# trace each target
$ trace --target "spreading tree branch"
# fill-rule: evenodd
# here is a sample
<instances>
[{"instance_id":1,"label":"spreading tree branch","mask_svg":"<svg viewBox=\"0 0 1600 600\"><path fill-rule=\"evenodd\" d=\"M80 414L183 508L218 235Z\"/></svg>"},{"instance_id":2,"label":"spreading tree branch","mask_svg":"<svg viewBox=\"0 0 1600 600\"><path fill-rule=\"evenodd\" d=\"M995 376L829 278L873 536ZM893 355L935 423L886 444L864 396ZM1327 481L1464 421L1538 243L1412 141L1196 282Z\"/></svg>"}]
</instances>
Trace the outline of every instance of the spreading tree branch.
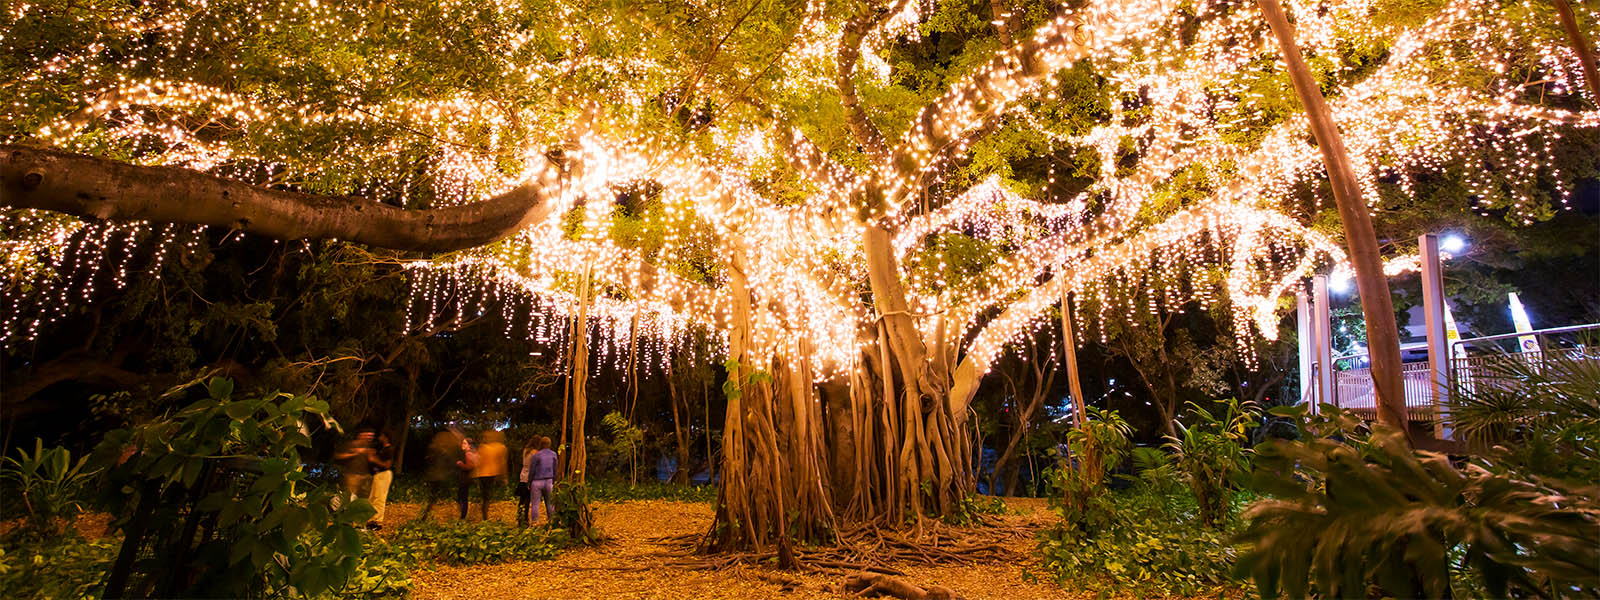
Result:
<instances>
[{"instance_id":1,"label":"spreading tree branch","mask_svg":"<svg viewBox=\"0 0 1600 600\"><path fill-rule=\"evenodd\" d=\"M854 81L854 73L860 58L861 48L868 34L901 9L907 0L900 0L893 9L886 9L881 5L872 5L845 23L838 51L836 83L842 104L846 112L846 123L857 142L874 160L881 162L891 155L882 134L868 118L860 104Z\"/></svg>"},{"instance_id":2,"label":"spreading tree branch","mask_svg":"<svg viewBox=\"0 0 1600 600\"><path fill-rule=\"evenodd\" d=\"M429 252L445 252L481 246L502 239L546 217L551 209L548 186L553 186L553 177L532 181L485 201L459 206L421 210L405 209L356 197L318 195L260 187L184 168L133 165L117 161L44 148L7 144L0 146L0 207L49 210L94 220L182 223L228 227L275 239L340 239L376 247Z\"/></svg>"}]
</instances>

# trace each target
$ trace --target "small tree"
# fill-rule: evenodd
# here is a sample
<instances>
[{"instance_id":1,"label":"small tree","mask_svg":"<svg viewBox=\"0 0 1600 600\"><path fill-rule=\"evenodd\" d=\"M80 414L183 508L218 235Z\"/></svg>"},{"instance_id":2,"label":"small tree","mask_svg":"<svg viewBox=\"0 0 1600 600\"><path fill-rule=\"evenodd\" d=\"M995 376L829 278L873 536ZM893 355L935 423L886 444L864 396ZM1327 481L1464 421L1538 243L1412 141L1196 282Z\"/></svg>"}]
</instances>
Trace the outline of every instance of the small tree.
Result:
<instances>
[{"instance_id":1,"label":"small tree","mask_svg":"<svg viewBox=\"0 0 1600 600\"><path fill-rule=\"evenodd\" d=\"M637 485L638 463L638 457L640 446L644 436L644 431L634 425L618 411L613 411L603 416L602 423L612 437L612 444L626 453L629 467L630 479L630 485Z\"/></svg>"}]
</instances>

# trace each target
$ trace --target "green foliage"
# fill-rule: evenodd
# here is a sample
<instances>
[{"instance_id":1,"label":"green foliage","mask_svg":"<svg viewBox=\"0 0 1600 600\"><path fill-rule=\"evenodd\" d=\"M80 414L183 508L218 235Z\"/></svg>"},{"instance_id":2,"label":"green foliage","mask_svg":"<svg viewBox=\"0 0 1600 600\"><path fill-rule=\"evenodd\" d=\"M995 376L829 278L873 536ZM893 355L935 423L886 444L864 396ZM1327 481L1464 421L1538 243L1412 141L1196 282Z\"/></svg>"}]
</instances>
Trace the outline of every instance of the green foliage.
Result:
<instances>
[{"instance_id":1,"label":"green foliage","mask_svg":"<svg viewBox=\"0 0 1600 600\"><path fill-rule=\"evenodd\" d=\"M596 545L604 539L603 535L595 525L590 499L588 484L563 480L556 482L553 491L555 508L551 521L558 527L566 531L570 539L577 543L588 545Z\"/></svg>"},{"instance_id":2,"label":"green foliage","mask_svg":"<svg viewBox=\"0 0 1600 600\"><path fill-rule=\"evenodd\" d=\"M1239 559L1238 572L1252 577L1263 597L1302 597L1314 592L1324 597L1367 596L1373 593L1397 597L1485 596L1490 597L1593 597L1600 588L1600 488L1508 472L1499 474L1477 463L1459 469L1443 455L1409 449L1402 432L1378 426L1369 438L1351 437L1349 443L1314 436L1298 442L1272 441L1257 447L1255 487L1272 497L1254 503L1244 514L1250 523L1239 538L1248 547ZM1318 431L1353 417L1336 414L1320 423L1308 423L1304 429Z\"/></svg>"},{"instance_id":3,"label":"green foliage","mask_svg":"<svg viewBox=\"0 0 1600 600\"><path fill-rule=\"evenodd\" d=\"M70 450L57 447L45 449L41 440L36 438L34 450L31 454L19 447L16 457L6 456L0 472L0 476L14 485L26 516L22 534L42 538L61 533L62 519L70 519L82 511L84 486L98 473L98 469L86 469L88 457L84 456L73 462Z\"/></svg>"},{"instance_id":4,"label":"green foliage","mask_svg":"<svg viewBox=\"0 0 1600 600\"><path fill-rule=\"evenodd\" d=\"M605 415L602 419L602 425L612 438L611 444L626 454L629 468L630 483L637 483L638 465L638 457L644 437L644 432L630 422L618 411L613 410Z\"/></svg>"},{"instance_id":5,"label":"green foliage","mask_svg":"<svg viewBox=\"0 0 1600 600\"><path fill-rule=\"evenodd\" d=\"M1120 476L1132 483L1135 488L1161 496L1171 496L1180 490L1177 466L1167 453L1157 448L1143 447L1134 447L1130 453L1130 462L1134 471L1133 476Z\"/></svg>"},{"instance_id":6,"label":"green foliage","mask_svg":"<svg viewBox=\"0 0 1600 600\"><path fill-rule=\"evenodd\" d=\"M1487 357L1481 372L1469 381L1460 381L1449 399L1445 417L1461 440L1483 449L1493 448L1498 464L1538 475L1590 482L1600 475L1600 448L1594 441L1600 438L1600 362L1587 350L1553 350L1534 360L1513 352Z\"/></svg>"},{"instance_id":7,"label":"green foliage","mask_svg":"<svg viewBox=\"0 0 1600 600\"><path fill-rule=\"evenodd\" d=\"M620 502L638 500L668 500L688 502L713 502L717 495L717 487L713 485L682 485L651 480L633 484L626 483L610 479L595 479L587 481L589 498L595 502Z\"/></svg>"},{"instance_id":8,"label":"green foliage","mask_svg":"<svg viewBox=\"0 0 1600 600\"><path fill-rule=\"evenodd\" d=\"M118 548L113 540L87 540L70 529L66 534L40 539L27 539L9 535L0 545L0 591L8 598L19 599L68 600L100 598Z\"/></svg>"},{"instance_id":9,"label":"green foliage","mask_svg":"<svg viewBox=\"0 0 1600 600\"><path fill-rule=\"evenodd\" d=\"M1227 542L1227 534L1203 525L1193 517L1193 505L1177 497L1146 489L1137 488L1107 495L1104 515L1097 528L1089 532L1065 520L1053 527L1040 532L1037 547L1043 566L1063 587L1138 597L1167 596L1194 596L1239 585L1231 574L1234 552Z\"/></svg>"},{"instance_id":10,"label":"green foliage","mask_svg":"<svg viewBox=\"0 0 1600 600\"><path fill-rule=\"evenodd\" d=\"M525 561L547 560L557 555L567 542L566 536L560 531L550 532L540 528L520 528L495 521L471 522L456 520L445 522L425 520L409 522L401 527L381 551L389 555L406 557L410 560L459 566Z\"/></svg>"},{"instance_id":11,"label":"green foliage","mask_svg":"<svg viewBox=\"0 0 1600 600\"><path fill-rule=\"evenodd\" d=\"M1056 494L1052 501L1068 524L1092 532L1104 523L1107 513L1105 479L1108 470L1120 464L1128 452L1131 429L1115 411L1103 411L1089 406L1084 425L1067 432L1067 444L1070 455L1065 464L1051 473L1050 478Z\"/></svg>"},{"instance_id":12,"label":"green foliage","mask_svg":"<svg viewBox=\"0 0 1600 600\"><path fill-rule=\"evenodd\" d=\"M954 525L967 525L984 523L984 517L990 515L1002 515L1010 512L1003 499L997 496L988 496L973 494L967 494L961 496L956 507L951 513L944 516L943 520L947 523Z\"/></svg>"},{"instance_id":13,"label":"green foliage","mask_svg":"<svg viewBox=\"0 0 1600 600\"><path fill-rule=\"evenodd\" d=\"M351 598L363 600L398 600L410 597L413 587L409 572L418 565L417 555L389 543L369 532L362 532L363 553L358 564L351 573L341 589L331 589L314 597L320 600L326 600Z\"/></svg>"},{"instance_id":14,"label":"green foliage","mask_svg":"<svg viewBox=\"0 0 1600 600\"><path fill-rule=\"evenodd\" d=\"M1168 436L1166 445L1176 456L1176 466L1195 498L1198 505L1200 519L1206 526L1218 528L1232 517L1229 491L1236 476L1248 470L1248 451L1244 447L1250 438L1249 433L1258 423L1255 410L1249 401L1242 404L1236 399L1229 399L1222 418L1216 417L1191 402L1192 412L1199 421L1192 425L1177 423L1178 437Z\"/></svg>"},{"instance_id":15,"label":"green foliage","mask_svg":"<svg viewBox=\"0 0 1600 600\"><path fill-rule=\"evenodd\" d=\"M188 569L194 579L177 584L188 595L248 596L294 594L312 596L343 589L361 563L363 548L358 528L374 514L366 501L339 502L334 488L310 486L298 455L311 441L300 429L303 419L315 416L334 429L338 425L325 417L326 402L283 393L234 400L232 380L215 378L204 385L209 396L174 414L134 428L110 432L96 451L96 458L111 466L108 501L120 508L115 525L125 527L138 516L135 507L153 504L151 547L161 549L140 559L135 570L148 577L169 578L179 569ZM189 556L189 565L178 564L166 549L176 542L177 528L188 510L215 514L215 527Z\"/></svg>"}]
</instances>

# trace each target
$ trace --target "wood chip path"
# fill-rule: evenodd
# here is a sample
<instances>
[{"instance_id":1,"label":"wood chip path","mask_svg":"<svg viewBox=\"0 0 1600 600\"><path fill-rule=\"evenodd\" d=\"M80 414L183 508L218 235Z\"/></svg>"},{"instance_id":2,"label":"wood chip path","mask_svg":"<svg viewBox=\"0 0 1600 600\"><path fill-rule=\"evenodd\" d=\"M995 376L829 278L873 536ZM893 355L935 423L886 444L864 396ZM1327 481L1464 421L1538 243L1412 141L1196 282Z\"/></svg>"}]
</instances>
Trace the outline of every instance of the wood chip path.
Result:
<instances>
[{"instance_id":1,"label":"wood chip path","mask_svg":"<svg viewBox=\"0 0 1600 600\"><path fill-rule=\"evenodd\" d=\"M657 500L596 505L598 527L611 539L601 547L564 552L554 560L465 567L442 566L412 573L416 600L495 600L511 598L723 599L734 598L802 600L850 598L824 589L841 579L833 576L783 573L766 567L739 566L718 570L689 569L671 564L674 548L660 538L701 533L709 529L713 513L710 504ZM1028 583L1023 576L1024 569L1032 566L1028 559L1010 563L926 566L889 563L913 583L949 586L969 600L1005 599L1088 598L1093 596L1064 590L1047 581ZM1001 516L1008 526L1039 527L1051 518L1042 501L1014 498L1007 503L1017 514ZM385 520L391 528L416 515L419 505L391 505ZM507 501L491 505L490 519L514 523L514 506ZM1014 545L1018 556L1029 556L1032 544L1030 537L1014 537L1006 543ZM434 507L433 519L453 518L454 504ZM795 589L776 582L784 579L801 581L805 586ZM479 519L479 507L475 502L468 517Z\"/></svg>"}]
</instances>

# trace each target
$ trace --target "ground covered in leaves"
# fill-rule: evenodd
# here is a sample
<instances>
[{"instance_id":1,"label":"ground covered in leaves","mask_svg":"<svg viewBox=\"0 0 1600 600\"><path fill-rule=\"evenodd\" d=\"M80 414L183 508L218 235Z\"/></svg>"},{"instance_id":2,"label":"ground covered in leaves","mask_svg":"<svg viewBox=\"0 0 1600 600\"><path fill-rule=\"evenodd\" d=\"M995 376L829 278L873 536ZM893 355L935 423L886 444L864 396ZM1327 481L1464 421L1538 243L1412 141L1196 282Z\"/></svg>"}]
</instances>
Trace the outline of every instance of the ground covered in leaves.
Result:
<instances>
[{"instance_id":1,"label":"ground covered in leaves","mask_svg":"<svg viewBox=\"0 0 1600 600\"><path fill-rule=\"evenodd\" d=\"M682 538L709 530L713 507L707 503L658 500L596 504L597 523L609 540L604 546L566 551L551 561L456 567L441 566L413 573L416 599L553 598L768 598L798 599L851 597L828 589L844 579L834 574L784 572L766 566L737 565L716 569L697 568L682 554ZM1055 519L1040 499L1010 499L1008 515L990 516L996 540L1009 551L1010 559L998 562L992 559L961 564L921 565L903 561L887 561L885 565L904 573L904 579L914 584L947 586L969 600L1090 597L1059 588L1046 575L1033 582L1027 572L1034 563L1032 531ZM389 530L416 516L420 506L413 504L392 505L385 519ZM490 519L514 523L514 504L503 502L491 504ZM435 506L432 518L453 518L454 504ZM474 520L481 518L476 502L468 516Z\"/></svg>"}]
</instances>

